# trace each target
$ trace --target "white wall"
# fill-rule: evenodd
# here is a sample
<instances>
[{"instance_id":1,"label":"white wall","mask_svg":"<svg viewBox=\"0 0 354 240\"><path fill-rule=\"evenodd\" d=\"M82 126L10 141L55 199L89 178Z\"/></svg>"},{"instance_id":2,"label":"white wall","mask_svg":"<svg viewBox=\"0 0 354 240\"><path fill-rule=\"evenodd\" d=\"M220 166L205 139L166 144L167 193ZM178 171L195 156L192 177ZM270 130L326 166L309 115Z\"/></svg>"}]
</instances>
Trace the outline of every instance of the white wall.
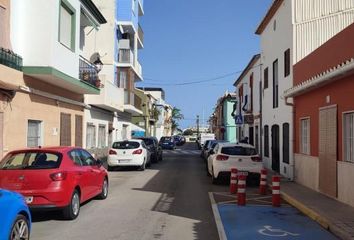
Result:
<instances>
[{"instance_id":1,"label":"white wall","mask_svg":"<svg viewBox=\"0 0 354 240\"><path fill-rule=\"evenodd\" d=\"M271 169L271 158L272 154L271 147L271 131L272 125L279 125L280 149L279 147L280 157L280 173L288 178L292 178L293 172L292 168L293 162L293 143L292 145L293 133L292 109L290 106L286 106L282 95L284 91L292 86L293 76L292 67L290 71L290 75L284 78L284 52L290 48L291 55L292 57L293 43L293 34L291 1L284 1L282 5L266 27L261 35L261 52L262 74L264 69L268 67L269 75L268 88L263 90L262 125L269 125L269 157L263 156L264 162L267 167ZM290 144L289 148L290 156L290 164L283 163L282 142L282 137L283 133L282 128L283 123L290 123ZM273 62L278 58L278 71L279 93L279 107L274 109L273 108ZM274 32L273 27L274 21L276 21L276 29ZM261 136L264 140L264 135Z\"/></svg>"},{"instance_id":2,"label":"white wall","mask_svg":"<svg viewBox=\"0 0 354 240\"><path fill-rule=\"evenodd\" d=\"M60 0L30 0L11 0L11 38L14 51L23 57L24 66L50 66L55 68L74 78L78 78L79 72L79 41L80 9L80 2L77 0L67 0L76 10L76 33L75 50L74 52L60 43L58 38L59 30L59 14Z\"/></svg>"},{"instance_id":3,"label":"white wall","mask_svg":"<svg viewBox=\"0 0 354 240\"><path fill-rule=\"evenodd\" d=\"M344 161L339 161L337 162L338 172L338 199L341 201L354 207L354 192L353 188L354 174L354 167L353 163L343 162Z\"/></svg>"}]
</instances>

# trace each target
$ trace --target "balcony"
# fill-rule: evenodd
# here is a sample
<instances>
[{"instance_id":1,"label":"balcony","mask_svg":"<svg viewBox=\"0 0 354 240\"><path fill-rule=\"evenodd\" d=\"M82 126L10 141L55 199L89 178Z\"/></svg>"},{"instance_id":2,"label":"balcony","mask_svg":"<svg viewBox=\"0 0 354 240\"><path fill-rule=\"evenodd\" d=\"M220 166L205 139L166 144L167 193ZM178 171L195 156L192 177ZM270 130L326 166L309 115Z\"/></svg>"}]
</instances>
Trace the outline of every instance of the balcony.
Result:
<instances>
[{"instance_id":1,"label":"balcony","mask_svg":"<svg viewBox=\"0 0 354 240\"><path fill-rule=\"evenodd\" d=\"M117 66L120 67L131 67L134 71L137 76L138 79L142 80L142 67L140 63L135 59L135 56L132 50L128 49L121 49L120 47L119 52L118 62Z\"/></svg>"},{"instance_id":2,"label":"balcony","mask_svg":"<svg viewBox=\"0 0 354 240\"><path fill-rule=\"evenodd\" d=\"M143 16L144 15L143 0L138 0L139 8L139 16Z\"/></svg>"},{"instance_id":3,"label":"balcony","mask_svg":"<svg viewBox=\"0 0 354 240\"><path fill-rule=\"evenodd\" d=\"M4 49L5 48L0 48L0 64L17 70L22 71L23 63L22 59L21 57L10 50Z\"/></svg>"},{"instance_id":4,"label":"balcony","mask_svg":"<svg viewBox=\"0 0 354 240\"><path fill-rule=\"evenodd\" d=\"M144 42L144 33L140 24L138 24L138 35L139 49L143 48Z\"/></svg>"},{"instance_id":5,"label":"balcony","mask_svg":"<svg viewBox=\"0 0 354 240\"><path fill-rule=\"evenodd\" d=\"M141 109L141 100L137 95L130 91L126 89L124 91L124 109L125 111L130 113L134 116L138 116L143 114L142 110Z\"/></svg>"},{"instance_id":6,"label":"balcony","mask_svg":"<svg viewBox=\"0 0 354 240\"><path fill-rule=\"evenodd\" d=\"M111 82L107 80L105 80L105 75L100 75L101 83L101 87L100 94L98 95L87 95L85 101L88 104L96 106L105 109L109 111L124 111L124 91L122 88L118 88L116 85Z\"/></svg>"},{"instance_id":7,"label":"balcony","mask_svg":"<svg viewBox=\"0 0 354 240\"><path fill-rule=\"evenodd\" d=\"M98 71L96 67L86 59L82 57L80 57L79 62L79 79L84 82L93 86L97 87L97 88L101 86L100 81L98 77Z\"/></svg>"}]
</instances>

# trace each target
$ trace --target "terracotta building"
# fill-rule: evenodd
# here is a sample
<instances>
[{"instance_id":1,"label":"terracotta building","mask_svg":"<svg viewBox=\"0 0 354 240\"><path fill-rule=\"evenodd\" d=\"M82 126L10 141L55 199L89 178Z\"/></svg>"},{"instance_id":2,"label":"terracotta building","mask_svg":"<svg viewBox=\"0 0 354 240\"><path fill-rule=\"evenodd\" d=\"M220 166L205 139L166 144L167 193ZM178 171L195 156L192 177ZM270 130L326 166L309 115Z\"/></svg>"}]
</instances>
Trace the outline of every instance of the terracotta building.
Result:
<instances>
[{"instance_id":1,"label":"terracotta building","mask_svg":"<svg viewBox=\"0 0 354 240\"><path fill-rule=\"evenodd\" d=\"M295 140L294 144L295 160L295 180L302 184L348 204L354 206L354 189L351 185L354 181L354 49L353 45L354 33L354 23L325 43L306 57L294 65L294 86L285 91L285 98L294 97L294 124Z\"/></svg>"}]
</instances>

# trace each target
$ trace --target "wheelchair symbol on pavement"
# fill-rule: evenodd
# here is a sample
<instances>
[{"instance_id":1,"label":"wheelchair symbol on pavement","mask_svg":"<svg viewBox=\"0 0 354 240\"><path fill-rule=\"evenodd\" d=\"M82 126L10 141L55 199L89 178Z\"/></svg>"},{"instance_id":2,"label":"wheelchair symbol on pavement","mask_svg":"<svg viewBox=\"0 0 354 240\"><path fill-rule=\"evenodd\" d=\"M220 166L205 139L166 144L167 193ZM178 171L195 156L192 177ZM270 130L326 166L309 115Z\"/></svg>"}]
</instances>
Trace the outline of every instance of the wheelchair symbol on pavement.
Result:
<instances>
[{"instance_id":1,"label":"wheelchair symbol on pavement","mask_svg":"<svg viewBox=\"0 0 354 240\"><path fill-rule=\"evenodd\" d=\"M285 231L281 229L276 229L271 226L266 225L263 229L258 230L259 233L266 236L274 237L278 237L295 236L299 236L300 234L293 233Z\"/></svg>"}]
</instances>

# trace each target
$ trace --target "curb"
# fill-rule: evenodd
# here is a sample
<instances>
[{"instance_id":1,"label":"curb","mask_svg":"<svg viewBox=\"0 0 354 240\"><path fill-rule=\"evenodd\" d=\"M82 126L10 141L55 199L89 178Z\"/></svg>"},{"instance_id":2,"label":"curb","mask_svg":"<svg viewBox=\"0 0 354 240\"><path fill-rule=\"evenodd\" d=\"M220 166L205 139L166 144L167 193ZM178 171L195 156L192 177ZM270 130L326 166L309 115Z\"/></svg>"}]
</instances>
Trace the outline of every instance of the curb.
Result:
<instances>
[{"instance_id":1,"label":"curb","mask_svg":"<svg viewBox=\"0 0 354 240\"><path fill-rule=\"evenodd\" d=\"M351 240L354 238L351 236L346 232L340 229L339 227L332 223L326 218L322 216L310 208L306 206L302 203L289 195L283 192L281 192L281 197L285 200L291 205L296 208L304 214L306 215L318 223L324 228L332 233L341 239L347 240Z\"/></svg>"}]
</instances>

